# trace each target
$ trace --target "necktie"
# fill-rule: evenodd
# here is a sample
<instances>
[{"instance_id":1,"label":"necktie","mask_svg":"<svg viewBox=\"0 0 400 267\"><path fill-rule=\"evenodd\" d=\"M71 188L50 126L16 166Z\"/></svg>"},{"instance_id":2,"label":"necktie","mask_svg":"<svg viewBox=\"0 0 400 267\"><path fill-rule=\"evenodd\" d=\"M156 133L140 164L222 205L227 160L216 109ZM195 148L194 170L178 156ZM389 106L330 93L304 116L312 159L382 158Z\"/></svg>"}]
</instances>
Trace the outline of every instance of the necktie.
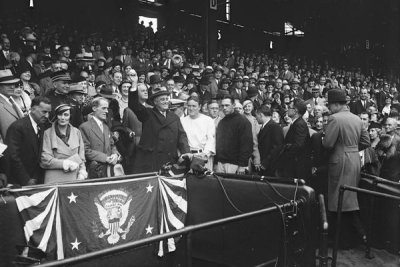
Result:
<instances>
[{"instance_id":1,"label":"necktie","mask_svg":"<svg viewBox=\"0 0 400 267\"><path fill-rule=\"evenodd\" d=\"M37 137L40 142L40 127L41 126L37 125Z\"/></svg>"},{"instance_id":2,"label":"necktie","mask_svg":"<svg viewBox=\"0 0 400 267\"><path fill-rule=\"evenodd\" d=\"M315 105L318 105L317 99L315 97Z\"/></svg>"}]
</instances>

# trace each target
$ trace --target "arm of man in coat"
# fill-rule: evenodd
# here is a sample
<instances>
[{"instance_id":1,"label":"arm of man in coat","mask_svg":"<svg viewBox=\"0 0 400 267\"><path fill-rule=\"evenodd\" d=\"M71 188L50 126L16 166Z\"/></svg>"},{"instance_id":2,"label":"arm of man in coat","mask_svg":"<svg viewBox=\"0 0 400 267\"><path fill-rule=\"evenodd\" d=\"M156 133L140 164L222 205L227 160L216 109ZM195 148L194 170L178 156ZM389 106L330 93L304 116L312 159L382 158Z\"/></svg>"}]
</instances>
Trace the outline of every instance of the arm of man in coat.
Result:
<instances>
[{"instance_id":1,"label":"arm of man in coat","mask_svg":"<svg viewBox=\"0 0 400 267\"><path fill-rule=\"evenodd\" d=\"M266 169L268 169L270 165L272 160L276 159L278 156L279 151L284 141L284 137L282 128L278 125L276 124L272 124L271 126L271 130L270 141L271 145L269 150L269 154L264 158L262 162L262 166Z\"/></svg>"},{"instance_id":2,"label":"arm of man in coat","mask_svg":"<svg viewBox=\"0 0 400 267\"><path fill-rule=\"evenodd\" d=\"M322 145L327 149L332 149L335 145L338 138L339 130L336 119L332 116L330 116L328 120L328 122L327 126L325 130L325 136L322 141Z\"/></svg>"},{"instance_id":3,"label":"arm of man in coat","mask_svg":"<svg viewBox=\"0 0 400 267\"><path fill-rule=\"evenodd\" d=\"M24 184L30 180L30 176L26 170L23 163L20 158L21 150L20 146L24 143L23 141L24 137L21 128L14 127L14 125L11 125L8 130L5 140L8 147L6 151L7 158L8 162L9 172L13 174L9 176L14 180L9 182L13 183L14 182L20 184Z\"/></svg>"},{"instance_id":4,"label":"arm of man in coat","mask_svg":"<svg viewBox=\"0 0 400 267\"><path fill-rule=\"evenodd\" d=\"M246 119L245 119L243 123L238 127L242 128L240 129L239 148L239 154L238 163L239 167L247 167L249 162L249 158L250 158L253 152L253 140L251 123Z\"/></svg>"},{"instance_id":5,"label":"arm of man in coat","mask_svg":"<svg viewBox=\"0 0 400 267\"><path fill-rule=\"evenodd\" d=\"M293 143L289 146L287 150L287 154L289 158L293 158L300 152L306 148L306 143L305 141L308 135L309 135L309 131L308 127L306 123L298 123L294 128L294 138Z\"/></svg>"},{"instance_id":6,"label":"arm of man in coat","mask_svg":"<svg viewBox=\"0 0 400 267\"><path fill-rule=\"evenodd\" d=\"M363 126L360 137L359 146L359 151L361 151L369 147L370 147L370 140L368 132Z\"/></svg>"},{"instance_id":7,"label":"arm of man in coat","mask_svg":"<svg viewBox=\"0 0 400 267\"><path fill-rule=\"evenodd\" d=\"M143 122L147 120L149 116L147 108L140 103L139 100L138 94L138 90L137 89L134 91L130 91L129 94L128 102L128 106L136 115L139 120L139 121Z\"/></svg>"},{"instance_id":8,"label":"arm of man in coat","mask_svg":"<svg viewBox=\"0 0 400 267\"><path fill-rule=\"evenodd\" d=\"M182 125L180 120L178 118L178 148L182 155L183 154L190 153L190 148L188 144L188 139L185 131Z\"/></svg>"}]
</instances>

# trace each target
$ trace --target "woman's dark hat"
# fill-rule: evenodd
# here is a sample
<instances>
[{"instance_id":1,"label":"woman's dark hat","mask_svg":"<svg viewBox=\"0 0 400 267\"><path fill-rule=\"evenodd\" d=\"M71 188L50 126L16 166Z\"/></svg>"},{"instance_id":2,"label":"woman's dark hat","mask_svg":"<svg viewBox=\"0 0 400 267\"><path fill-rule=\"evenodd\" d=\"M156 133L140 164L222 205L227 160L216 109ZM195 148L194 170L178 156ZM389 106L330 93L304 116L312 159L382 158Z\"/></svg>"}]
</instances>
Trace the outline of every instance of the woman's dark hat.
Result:
<instances>
[{"instance_id":1,"label":"woman's dark hat","mask_svg":"<svg viewBox=\"0 0 400 267\"><path fill-rule=\"evenodd\" d=\"M66 111L71 109L72 107L70 105L66 104L60 104L62 105L58 105L55 109L55 114L58 115L64 113Z\"/></svg>"}]
</instances>

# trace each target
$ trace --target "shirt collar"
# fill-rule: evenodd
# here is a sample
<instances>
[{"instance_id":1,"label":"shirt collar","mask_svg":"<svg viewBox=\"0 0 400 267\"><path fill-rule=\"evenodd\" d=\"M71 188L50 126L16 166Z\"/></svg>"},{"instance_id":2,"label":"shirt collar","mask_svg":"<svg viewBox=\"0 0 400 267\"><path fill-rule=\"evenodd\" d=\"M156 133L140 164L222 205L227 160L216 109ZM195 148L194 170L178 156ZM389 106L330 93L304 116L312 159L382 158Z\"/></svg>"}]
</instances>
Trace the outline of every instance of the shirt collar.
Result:
<instances>
[{"instance_id":1,"label":"shirt collar","mask_svg":"<svg viewBox=\"0 0 400 267\"><path fill-rule=\"evenodd\" d=\"M37 135L38 131L37 133L38 130L37 127L38 125L33 119L30 113L29 112L29 117L34 130Z\"/></svg>"},{"instance_id":2,"label":"shirt collar","mask_svg":"<svg viewBox=\"0 0 400 267\"><path fill-rule=\"evenodd\" d=\"M96 117L94 115L93 118L100 128L101 130L102 128L103 122Z\"/></svg>"}]
</instances>

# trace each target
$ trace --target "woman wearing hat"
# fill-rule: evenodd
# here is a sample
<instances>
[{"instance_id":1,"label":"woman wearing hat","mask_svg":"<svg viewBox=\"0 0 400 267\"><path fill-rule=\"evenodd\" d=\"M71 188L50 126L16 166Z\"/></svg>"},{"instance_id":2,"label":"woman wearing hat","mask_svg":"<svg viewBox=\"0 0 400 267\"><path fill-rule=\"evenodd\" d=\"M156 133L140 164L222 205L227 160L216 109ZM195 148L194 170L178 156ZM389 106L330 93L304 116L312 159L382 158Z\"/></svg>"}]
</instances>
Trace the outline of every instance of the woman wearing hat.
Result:
<instances>
[{"instance_id":1,"label":"woman wearing hat","mask_svg":"<svg viewBox=\"0 0 400 267\"><path fill-rule=\"evenodd\" d=\"M250 100L245 100L243 103L243 111L244 111L243 115L248 119L251 124L252 128L253 142L253 151L252 156L249 161L249 169L251 172L255 169L257 171L259 171L261 166L260 159L260 155L258 145L258 138L257 138L260 128L260 127L256 119L252 114L254 107L253 102Z\"/></svg>"},{"instance_id":2,"label":"woman wearing hat","mask_svg":"<svg viewBox=\"0 0 400 267\"><path fill-rule=\"evenodd\" d=\"M29 95L23 90L23 87L20 83L15 85L14 94L11 96L10 101L12 103L19 114L20 117L26 116L28 113L30 109L32 100L31 99Z\"/></svg>"},{"instance_id":3,"label":"woman wearing hat","mask_svg":"<svg viewBox=\"0 0 400 267\"><path fill-rule=\"evenodd\" d=\"M22 83L22 90L32 99L40 93L40 86L35 83L30 82L32 76L30 71L27 66L21 66L18 71L18 73Z\"/></svg>"},{"instance_id":4,"label":"woman wearing hat","mask_svg":"<svg viewBox=\"0 0 400 267\"><path fill-rule=\"evenodd\" d=\"M55 120L51 127L44 132L43 143L43 148L41 156L40 166L45 170L44 184L63 182L87 179L87 174L85 164L85 153L83 140L81 134L81 132L70 124L71 106L66 104L62 104L55 108Z\"/></svg>"}]
</instances>

